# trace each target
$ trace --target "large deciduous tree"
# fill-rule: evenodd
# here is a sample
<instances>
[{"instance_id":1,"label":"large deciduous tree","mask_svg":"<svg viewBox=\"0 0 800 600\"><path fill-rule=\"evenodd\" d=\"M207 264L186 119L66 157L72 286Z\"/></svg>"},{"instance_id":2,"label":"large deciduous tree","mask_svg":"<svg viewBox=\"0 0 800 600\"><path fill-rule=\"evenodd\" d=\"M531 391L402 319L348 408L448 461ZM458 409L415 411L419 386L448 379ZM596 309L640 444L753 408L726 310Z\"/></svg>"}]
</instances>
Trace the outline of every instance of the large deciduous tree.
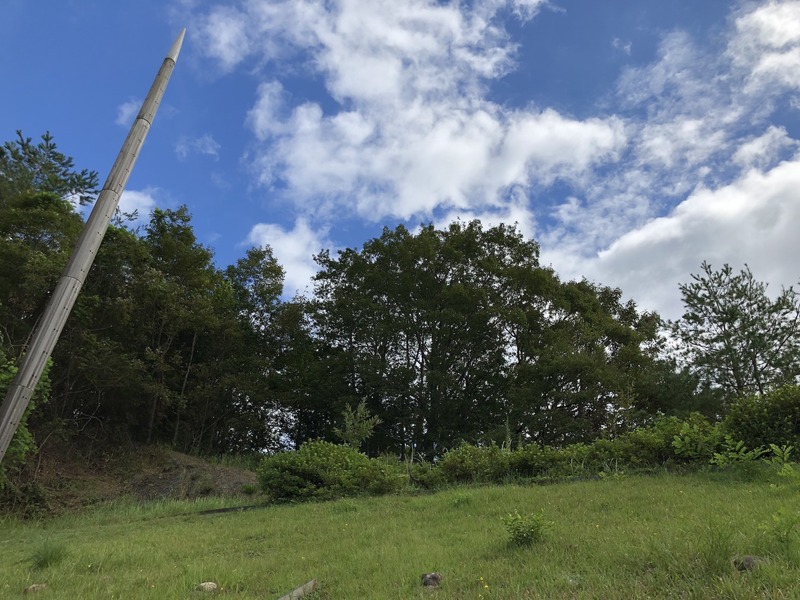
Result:
<instances>
[{"instance_id":1,"label":"large deciduous tree","mask_svg":"<svg viewBox=\"0 0 800 600\"><path fill-rule=\"evenodd\" d=\"M633 406L635 372L652 360L645 347L655 336L657 317L638 314L633 303L621 303L619 291L583 282L561 283L553 271L538 264L538 244L524 239L515 227L501 226L484 230L477 221L466 224L456 222L443 231L427 225L414 234L401 226L367 242L361 250L347 249L334 258L325 251L317 259L322 268L316 279L316 299L312 304L313 336L325 346L329 374L345 390L327 408L334 415L365 400L368 410L382 420L367 444L372 451L407 451L410 447L433 456L463 439L471 442L502 441L508 437L552 443L585 440L622 426L626 410Z\"/></svg>"},{"instance_id":2,"label":"large deciduous tree","mask_svg":"<svg viewBox=\"0 0 800 600\"><path fill-rule=\"evenodd\" d=\"M777 386L795 382L800 374L800 300L792 287L784 289L774 298L767 296L767 285L756 280L747 266L736 274L728 264L715 271L709 263L703 261L700 274L692 274L692 282L680 285L685 311L682 317L671 324L671 330L679 345L679 352L686 364L708 385L722 390L728 400L751 394L762 394Z\"/></svg>"}]
</instances>

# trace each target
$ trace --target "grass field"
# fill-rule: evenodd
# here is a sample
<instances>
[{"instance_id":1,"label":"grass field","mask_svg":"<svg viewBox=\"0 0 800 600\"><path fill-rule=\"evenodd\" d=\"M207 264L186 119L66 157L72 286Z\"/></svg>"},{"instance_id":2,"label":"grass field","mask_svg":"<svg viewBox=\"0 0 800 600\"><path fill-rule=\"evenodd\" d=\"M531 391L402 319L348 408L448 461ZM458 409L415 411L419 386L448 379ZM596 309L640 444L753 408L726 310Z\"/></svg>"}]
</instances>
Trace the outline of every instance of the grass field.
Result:
<instances>
[{"instance_id":1,"label":"grass field","mask_svg":"<svg viewBox=\"0 0 800 600\"><path fill-rule=\"evenodd\" d=\"M277 598L315 577L321 585L314 599L378 599L687 598L800 598L800 495L796 486L739 480L718 475L664 475L541 486L463 487L428 495L397 496L296 505L271 506L242 512L202 515L201 510L220 507L218 501L140 505L117 504L84 514L34 522L0 521L0 598L17 598L32 583L47 583L36 598L177 599L209 597L210 593L195 591L198 583L211 580L221 586L217 596L245 599ZM512 546L501 518L512 512L533 513L541 510L549 523L544 541L529 547ZM769 560L751 572L738 572L730 562L738 555L758 555ZM420 574L433 571L443 573L442 586L431 590L420 587Z\"/></svg>"}]
</instances>

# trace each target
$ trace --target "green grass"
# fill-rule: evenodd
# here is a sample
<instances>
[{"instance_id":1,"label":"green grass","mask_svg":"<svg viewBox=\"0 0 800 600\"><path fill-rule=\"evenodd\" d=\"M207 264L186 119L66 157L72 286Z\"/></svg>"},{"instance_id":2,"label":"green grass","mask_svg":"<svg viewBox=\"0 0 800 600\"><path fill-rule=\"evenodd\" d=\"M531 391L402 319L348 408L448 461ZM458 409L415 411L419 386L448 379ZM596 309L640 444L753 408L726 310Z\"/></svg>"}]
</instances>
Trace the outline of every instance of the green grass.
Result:
<instances>
[{"instance_id":1,"label":"green grass","mask_svg":"<svg viewBox=\"0 0 800 600\"><path fill-rule=\"evenodd\" d=\"M800 512L797 487L705 475L659 476L541 486L461 487L429 495L413 495L270 507L238 513L199 515L200 510L220 507L213 501L112 506L81 515L34 522L0 521L0 598L17 598L30 583L48 583L37 598L111 598L164 600L208 597L195 589L198 582L214 581L223 588L217 596L245 599L277 598L315 577L321 585L314 599L461 599L800 598L800 531L791 522ZM525 548L511 543L502 519L512 513L531 514L541 510L548 523L543 540ZM770 559L753 572L738 573L730 564L733 557L749 553ZM433 571L443 573L442 587L433 591L420 587L420 574Z\"/></svg>"}]
</instances>

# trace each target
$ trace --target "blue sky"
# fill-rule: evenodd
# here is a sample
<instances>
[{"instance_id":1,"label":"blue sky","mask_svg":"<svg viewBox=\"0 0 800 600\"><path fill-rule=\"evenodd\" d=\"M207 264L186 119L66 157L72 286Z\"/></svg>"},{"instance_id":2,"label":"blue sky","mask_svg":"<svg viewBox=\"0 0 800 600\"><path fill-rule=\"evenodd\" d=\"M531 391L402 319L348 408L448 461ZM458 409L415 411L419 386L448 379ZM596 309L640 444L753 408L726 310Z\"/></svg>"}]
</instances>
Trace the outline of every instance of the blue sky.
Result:
<instances>
[{"instance_id":1,"label":"blue sky","mask_svg":"<svg viewBox=\"0 0 800 600\"><path fill-rule=\"evenodd\" d=\"M162 59L183 26L188 34L164 101L122 199L124 209L189 206L199 240L214 249L220 267L236 261L251 244L270 244L287 271L286 296L308 289L316 252L359 246L386 227L479 218L487 225L513 223L542 246L542 260L566 279L583 277L620 288L642 306L672 318L680 316L679 282L687 282L704 259L716 266L746 264L775 291L798 282L800 241L800 0L769 1L673 0L495 0L452 2L413 0L245 0L224 2L189 0L4 0L0 13L0 136L9 141L18 129L35 138L48 129L77 166L98 170L103 181Z\"/></svg>"}]
</instances>

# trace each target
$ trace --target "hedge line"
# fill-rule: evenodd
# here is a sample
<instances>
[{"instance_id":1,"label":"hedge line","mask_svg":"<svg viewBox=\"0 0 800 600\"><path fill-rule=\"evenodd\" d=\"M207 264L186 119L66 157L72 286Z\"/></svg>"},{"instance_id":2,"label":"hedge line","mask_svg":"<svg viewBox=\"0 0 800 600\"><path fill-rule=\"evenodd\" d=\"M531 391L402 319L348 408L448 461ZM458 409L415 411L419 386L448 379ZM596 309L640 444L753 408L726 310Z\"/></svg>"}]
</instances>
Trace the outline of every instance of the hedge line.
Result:
<instances>
[{"instance_id":1,"label":"hedge line","mask_svg":"<svg viewBox=\"0 0 800 600\"><path fill-rule=\"evenodd\" d=\"M736 403L722 422L712 423L697 413L687 418L661 417L652 424L610 439L601 439L589 444L575 444L559 448L529 444L513 449L463 444L447 452L435 463L405 463L394 457L371 459L352 448L323 441L308 442L295 451L264 458L258 471L262 489L274 500L331 499L336 497L393 493L410 486L429 488L458 483L500 483L523 479L582 477L661 468L698 469L713 464L720 466L765 458L785 465L790 459L793 450L800 447L800 386L788 386L761 397L745 398Z\"/></svg>"}]
</instances>

